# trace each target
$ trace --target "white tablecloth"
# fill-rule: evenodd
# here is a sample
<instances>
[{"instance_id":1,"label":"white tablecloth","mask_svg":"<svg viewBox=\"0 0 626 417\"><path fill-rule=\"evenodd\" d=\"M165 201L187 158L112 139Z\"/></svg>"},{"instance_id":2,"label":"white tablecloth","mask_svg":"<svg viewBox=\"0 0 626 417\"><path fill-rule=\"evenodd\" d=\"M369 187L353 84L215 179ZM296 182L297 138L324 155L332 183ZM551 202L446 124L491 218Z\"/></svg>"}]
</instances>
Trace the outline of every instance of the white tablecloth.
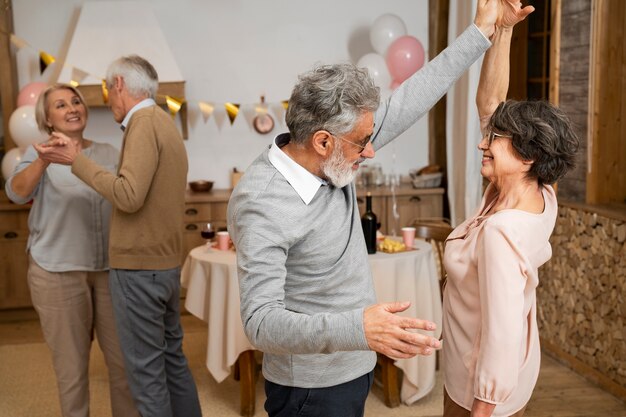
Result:
<instances>
[{"instance_id":1,"label":"white tablecloth","mask_svg":"<svg viewBox=\"0 0 626 417\"><path fill-rule=\"evenodd\" d=\"M192 314L208 323L207 368L216 381L220 382L230 375L232 366L243 351L254 349L244 333L241 321L238 283L235 252L212 249L205 245L193 249L189 254L182 269L181 279L183 287L187 288L185 307ZM416 250L393 254L379 253L368 256L372 272L376 294L379 302L398 301L411 301L411 307L403 314L433 321L441 328L442 314L437 271L430 245L420 241L415 241ZM401 391L401 400L410 405L432 391L435 381L435 354L427 357L420 356L396 361L396 365L403 371L404 375Z\"/></svg>"}]
</instances>

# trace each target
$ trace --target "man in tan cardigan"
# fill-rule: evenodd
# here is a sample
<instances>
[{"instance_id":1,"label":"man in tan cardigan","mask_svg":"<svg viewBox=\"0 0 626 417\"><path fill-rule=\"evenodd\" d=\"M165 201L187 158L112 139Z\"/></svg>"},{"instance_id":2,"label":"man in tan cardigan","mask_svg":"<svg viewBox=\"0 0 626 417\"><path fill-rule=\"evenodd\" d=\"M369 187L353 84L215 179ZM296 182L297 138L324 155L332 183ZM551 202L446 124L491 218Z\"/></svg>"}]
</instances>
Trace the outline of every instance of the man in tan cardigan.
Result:
<instances>
[{"instance_id":1,"label":"man in tan cardigan","mask_svg":"<svg viewBox=\"0 0 626 417\"><path fill-rule=\"evenodd\" d=\"M158 76L152 65L140 56L127 56L114 61L109 67L106 78L110 105L115 121L121 124L124 134L118 172L113 174L84 156L79 148L61 134L53 133L49 143L36 147L42 158L48 161L70 165L74 174L113 204L109 247L111 292L121 347L125 357L126 369L133 396L142 415L153 417L193 417L201 415L196 387L182 350L182 332L179 313L180 267L185 188L188 164L186 150L172 118L154 102L158 84Z\"/></svg>"}]
</instances>

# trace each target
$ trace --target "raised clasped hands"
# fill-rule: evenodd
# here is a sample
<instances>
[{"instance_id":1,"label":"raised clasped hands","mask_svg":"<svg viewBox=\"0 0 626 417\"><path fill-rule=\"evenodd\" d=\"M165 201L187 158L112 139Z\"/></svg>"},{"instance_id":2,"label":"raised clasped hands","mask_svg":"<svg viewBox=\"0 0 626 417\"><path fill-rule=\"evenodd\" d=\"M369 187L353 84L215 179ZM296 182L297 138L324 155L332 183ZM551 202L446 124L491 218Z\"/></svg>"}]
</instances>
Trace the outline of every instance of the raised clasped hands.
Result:
<instances>
[{"instance_id":1,"label":"raised clasped hands","mask_svg":"<svg viewBox=\"0 0 626 417\"><path fill-rule=\"evenodd\" d=\"M81 141L74 141L62 133L56 132L52 132L52 133L47 141L40 144L33 145L38 154L39 158L48 163L56 163L66 165L71 165L76 157L82 150Z\"/></svg>"},{"instance_id":2,"label":"raised clasped hands","mask_svg":"<svg viewBox=\"0 0 626 417\"><path fill-rule=\"evenodd\" d=\"M436 330L436 325L430 321L400 316L394 313L403 312L410 306L410 302L377 303L364 309L364 324L365 336L370 349L395 359L404 359L413 357L418 354L423 355L431 355L434 350L440 348L440 342L436 338L410 330L421 330L432 331Z\"/></svg>"},{"instance_id":3,"label":"raised clasped hands","mask_svg":"<svg viewBox=\"0 0 626 417\"><path fill-rule=\"evenodd\" d=\"M484 35L490 38L495 31L496 27L509 28L522 21L531 13L535 10L533 6L528 6L522 7L521 1L517 0L479 0L474 22L478 28L482 31Z\"/></svg>"}]
</instances>

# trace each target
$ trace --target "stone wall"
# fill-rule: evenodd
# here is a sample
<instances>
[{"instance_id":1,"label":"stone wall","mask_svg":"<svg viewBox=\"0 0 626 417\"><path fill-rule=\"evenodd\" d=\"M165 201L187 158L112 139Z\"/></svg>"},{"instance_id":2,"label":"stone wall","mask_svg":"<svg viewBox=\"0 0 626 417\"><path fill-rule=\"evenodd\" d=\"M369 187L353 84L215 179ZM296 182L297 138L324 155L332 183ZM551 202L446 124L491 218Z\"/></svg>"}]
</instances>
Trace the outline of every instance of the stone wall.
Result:
<instances>
[{"instance_id":1,"label":"stone wall","mask_svg":"<svg viewBox=\"0 0 626 417\"><path fill-rule=\"evenodd\" d=\"M626 282L626 215L621 219L612 218L575 206L570 207L561 205L556 227L551 240L553 251L553 258L540 269L540 285L538 289L538 317L540 332L545 348L553 350L567 362L579 362L575 368L588 367L591 371L582 373L607 379L609 389L620 397L626 384Z\"/></svg>"}]
</instances>

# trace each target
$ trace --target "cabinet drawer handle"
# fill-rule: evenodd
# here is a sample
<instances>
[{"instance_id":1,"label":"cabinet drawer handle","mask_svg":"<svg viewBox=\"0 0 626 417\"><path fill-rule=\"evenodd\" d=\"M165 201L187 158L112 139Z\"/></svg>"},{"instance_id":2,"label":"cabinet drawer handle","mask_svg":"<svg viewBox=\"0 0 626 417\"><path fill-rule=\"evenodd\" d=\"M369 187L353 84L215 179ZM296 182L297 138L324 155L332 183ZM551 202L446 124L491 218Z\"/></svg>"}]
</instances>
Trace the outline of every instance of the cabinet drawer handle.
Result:
<instances>
[{"instance_id":1,"label":"cabinet drawer handle","mask_svg":"<svg viewBox=\"0 0 626 417\"><path fill-rule=\"evenodd\" d=\"M197 225L192 223L193 224L189 224L185 226L186 230L191 231L197 230L198 228L198 226Z\"/></svg>"},{"instance_id":2,"label":"cabinet drawer handle","mask_svg":"<svg viewBox=\"0 0 626 417\"><path fill-rule=\"evenodd\" d=\"M421 202L421 198L418 196L412 196L409 201L412 202Z\"/></svg>"},{"instance_id":3,"label":"cabinet drawer handle","mask_svg":"<svg viewBox=\"0 0 626 417\"><path fill-rule=\"evenodd\" d=\"M11 230L11 232L7 232L4 234L4 238L9 239L13 239L18 237L18 234L16 232L12 232Z\"/></svg>"},{"instance_id":4,"label":"cabinet drawer handle","mask_svg":"<svg viewBox=\"0 0 626 417\"><path fill-rule=\"evenodd\" d=\"M366 202L362 199L364 198L359 198L361 197L357 198L357 203L359 204L363 204Z\"/></svg>"},{"instance_id":5,"label":"cabinet drawer handle","mask_svg":"<svg viewBox=\"0 0 626 417\"><path fill-rule=\"evenodd\" d=\"M198 210L194 208L190 208L185 211L185 214L190 215L194 215L198 214Z\"/></svg>"}]
</instances>

